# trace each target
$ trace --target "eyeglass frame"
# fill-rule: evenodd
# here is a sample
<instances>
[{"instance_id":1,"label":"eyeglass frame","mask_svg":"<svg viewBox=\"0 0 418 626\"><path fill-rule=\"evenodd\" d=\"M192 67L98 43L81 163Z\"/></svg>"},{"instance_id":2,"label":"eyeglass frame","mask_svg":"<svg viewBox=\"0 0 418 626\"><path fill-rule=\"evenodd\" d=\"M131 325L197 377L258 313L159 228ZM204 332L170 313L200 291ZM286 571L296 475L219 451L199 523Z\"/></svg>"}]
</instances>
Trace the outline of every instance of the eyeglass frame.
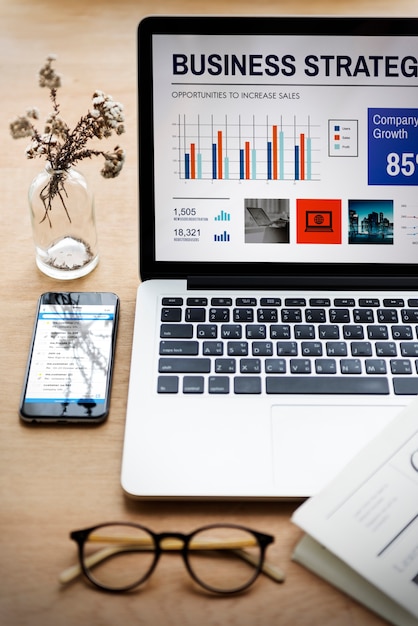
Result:
<instances>
[{"instance_id":1,"label":"eyeglass frame","mask_svg":"<svg viewBox=\"0 0 418 626\"><path fill-rule=\"evenodd\" d=\"M114 593L121 593L132 590L146 582L155 570L161 555L166 550L161 546L161 542L167 539L176 539L182 542L182 547L175 551L180 552L187 571L193 580L204 589L211 592L227 595L239 593L249 588L255 581L263 570L267 547L276 540L273 536L241 525L229 523L219 524L211 524L200 527L190 533L170 532L156 533L147 527L133 522L107 522L83 529L70 532L70 538L75 541L78 547L78 554L81 571L91 583L100 589ZM189 546L193 538L199 533L218 528L229 528L247 532L255 538L260 551L260 557L258 565L251 562L255 569L253 576L245 583L230 590L218 589L207 584L195 574L189 562ZM144 531L150 535L154 543L153 550L154 554L152 563L147 571L138 581L122 587L117 588L111 587L96 580L89 568L85 563L84 548L90 534L99 529L109 526L131 527ZM278 582L282 582L284 578L282 571L278 570L274 572L265 572ZM269 566L269 570L273 569Z\"/></svg>"}]
</instances>

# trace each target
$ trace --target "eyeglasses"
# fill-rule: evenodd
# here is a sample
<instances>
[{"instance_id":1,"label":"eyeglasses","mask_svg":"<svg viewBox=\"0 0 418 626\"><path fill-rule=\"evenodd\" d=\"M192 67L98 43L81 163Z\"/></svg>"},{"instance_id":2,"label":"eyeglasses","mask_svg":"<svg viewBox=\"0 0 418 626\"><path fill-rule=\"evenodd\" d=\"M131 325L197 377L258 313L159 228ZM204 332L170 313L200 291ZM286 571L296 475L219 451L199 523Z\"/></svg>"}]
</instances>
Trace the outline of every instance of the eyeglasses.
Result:
<instances>
[{"instance_id":1,"label":"eyeglasses","mask_svg":"<svg viewBox=\"0 0 418 626\"><path fill-rule=\"evenodd\" d=\"M223 594L238 593L248 588L257 578L262 571L277 582L283 582L284 574L277 568L265 562L265 553L268 546L274 542L274 537L245 527L233 524L215 524L202 527L189 534L164 532L156 533L138 523L117 523L104 524L81 530L71 532L70 537L78 544L79 564L64 571L59 578L62 583L69 582L82 573L96 586L104 590L118 592L131 590L145 582L153 572L163 551L177 551L181 553L186 568L193 580L206 590Z\"/></svg>"}]
</instances>

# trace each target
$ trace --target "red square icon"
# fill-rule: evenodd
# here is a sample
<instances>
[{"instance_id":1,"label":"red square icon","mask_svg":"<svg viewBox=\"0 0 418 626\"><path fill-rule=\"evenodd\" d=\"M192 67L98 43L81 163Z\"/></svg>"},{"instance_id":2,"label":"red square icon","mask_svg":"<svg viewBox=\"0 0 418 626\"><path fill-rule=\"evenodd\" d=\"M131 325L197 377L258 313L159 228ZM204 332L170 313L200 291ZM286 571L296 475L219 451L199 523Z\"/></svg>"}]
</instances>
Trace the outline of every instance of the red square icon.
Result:
<instances>
[{"instance_id":1,"label":"red square icon","mask_svg":"<svg viewBox=\"0 0 418 626\"><path fill-rule=\"evenodd\" d=\"M327 199L299 199L297 202L297 243L324 244L341 244L341 200Z\"/></svg>"}]
</instances>

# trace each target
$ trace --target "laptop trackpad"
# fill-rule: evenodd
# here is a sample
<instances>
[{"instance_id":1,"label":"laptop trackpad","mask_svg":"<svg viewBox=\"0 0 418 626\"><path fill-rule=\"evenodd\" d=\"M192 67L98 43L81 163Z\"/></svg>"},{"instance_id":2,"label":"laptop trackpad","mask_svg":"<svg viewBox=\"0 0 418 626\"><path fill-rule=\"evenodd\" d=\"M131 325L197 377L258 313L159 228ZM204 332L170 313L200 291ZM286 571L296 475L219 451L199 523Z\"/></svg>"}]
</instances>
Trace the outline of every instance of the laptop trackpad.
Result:
<instances>
[{"instance_id":1,"label":"laptop trackpad","mask_svg":"<svg viewBox=\"0 0 418 626\"><path fill-rule=\"evenodd\" d=\"M297 405L284 404L272 406L273 453L274 479L276 484L289 483L294 495L302 497L312 495L328 483L368 441L374 437L403 407L376 405Z\"/></svg>"}]
</instances>

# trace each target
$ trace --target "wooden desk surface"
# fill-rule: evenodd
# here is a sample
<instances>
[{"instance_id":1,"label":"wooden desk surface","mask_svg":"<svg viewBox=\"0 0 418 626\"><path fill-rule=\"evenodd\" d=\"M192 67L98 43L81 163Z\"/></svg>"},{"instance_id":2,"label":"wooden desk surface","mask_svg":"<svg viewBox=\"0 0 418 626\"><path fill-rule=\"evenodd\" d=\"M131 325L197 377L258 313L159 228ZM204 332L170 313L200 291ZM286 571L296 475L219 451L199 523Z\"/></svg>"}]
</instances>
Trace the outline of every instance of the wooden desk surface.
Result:
<instances>
[{"instance_id":1,"label":"wooden desk surface","mask_svg":"<svg viewBox=\"0 0 418 626\"><path fill-rule=\"evenodd\" d=\"M289 560L301 533L289 520L294 505L279 503L139 503L128 500L122 493L119 478L126 405L135 298L137 283L136 25L141 18L149 13L325 14L418 16L417 0L258 0L212 0L211 4L200 0L66 0L0 0L0 86L1 92L0 157L0 252L1 314L0 357L0 621L4 626L181 625L304 626L377 626L382 620ZM31 106L39 106L43 120L50 107L46 91L37 88L37 72L48 53L58 54L57 70L65 77L59 96L63 118L72 123L87 110L94 88L106 91L125 104L127 133L119 139L127 154L126 168L119 178L111 181L100 178L98 160L82 165L95 190L101 259L98 268L87 278L65 284L46 277L36 270L26 197L29 182L44 164L24 159L25 140L13 141L8 132L8 122ZM194 589L178 556L164 556L146 589L129 595L107 595L91 589L80 579L63 589L57 581L59 571L76 561L75 545L68 539L69 530L108 520L137 520L157 530L190 530L206 522L225 520L244 523L275 535L276 539L268 557L286 570L287 582L280 586L261 578L248 595L228 598L207 597ZM111 409L108 421L97 429L24 427L19 421L17 412L37 298L44 291L69 288L75 290L113 290L121 296L121 311Z\"/></svg>"}]
</instances>

